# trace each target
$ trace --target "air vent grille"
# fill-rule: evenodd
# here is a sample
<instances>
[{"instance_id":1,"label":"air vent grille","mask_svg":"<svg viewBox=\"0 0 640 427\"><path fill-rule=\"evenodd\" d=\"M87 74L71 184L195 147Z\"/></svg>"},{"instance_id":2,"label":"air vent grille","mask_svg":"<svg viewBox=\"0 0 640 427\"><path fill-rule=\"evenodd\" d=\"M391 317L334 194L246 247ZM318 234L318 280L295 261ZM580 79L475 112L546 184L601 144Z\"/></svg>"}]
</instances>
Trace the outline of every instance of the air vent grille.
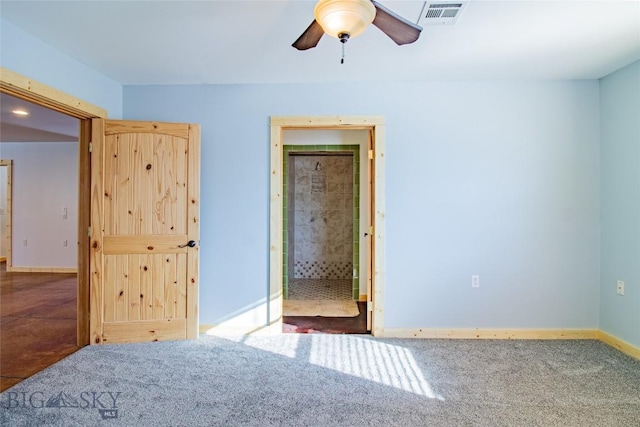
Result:
<instances>
[{"instance_id":1,"label":"air vent grille","mask_svg":"<svg viewBox=\"0 0 640 427\"><path fill-rule=\"evenodd\" d=\"M427 3L423 10L419 24L422 25L451 25L455 23L459 17L466 3L467 2L459 2L445 3L439 2L441 3Z\"/></svg>"},{"instance_id":2,"label":"air vent grille","mask_svg":"<svg viewBox=\"0 0 640 427\"><path fill-rule=\"evenodd\" d=\"M444 9L442 15L443 18L455 18L459 10L460 9Z\"/></svg>"}]
</instances>

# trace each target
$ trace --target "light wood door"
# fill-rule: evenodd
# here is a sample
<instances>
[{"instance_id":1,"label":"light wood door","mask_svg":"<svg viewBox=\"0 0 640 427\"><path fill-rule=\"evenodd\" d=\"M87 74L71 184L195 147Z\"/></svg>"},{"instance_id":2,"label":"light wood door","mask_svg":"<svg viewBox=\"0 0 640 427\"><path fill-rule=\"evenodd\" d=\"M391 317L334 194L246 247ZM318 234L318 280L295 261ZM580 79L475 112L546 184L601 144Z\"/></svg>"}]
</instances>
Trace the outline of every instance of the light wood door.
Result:
<instances>
[{"instance_id":1,"label":"light wood door","mask_svg":"<svg viewBox=\"0 0 640 427\"><path fill-rule=\"evenodd\" d=\"M91 176L90 313L90 344L192 339L198 336L198 299L200 140L200 125L93 119L92 124Z\"/></svg>"}]
</instances>

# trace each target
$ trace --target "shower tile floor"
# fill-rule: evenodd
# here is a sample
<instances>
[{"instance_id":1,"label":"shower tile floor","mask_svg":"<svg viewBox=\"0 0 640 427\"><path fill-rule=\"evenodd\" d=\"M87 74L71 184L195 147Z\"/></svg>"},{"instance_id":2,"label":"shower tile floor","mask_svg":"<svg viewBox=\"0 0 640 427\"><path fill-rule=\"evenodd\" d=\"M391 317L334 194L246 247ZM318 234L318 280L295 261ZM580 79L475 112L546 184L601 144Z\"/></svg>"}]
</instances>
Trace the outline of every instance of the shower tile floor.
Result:
<instances>
[{"instance_id":1,"label":"shower tile floor","mask_svg":"<svg viewBox=\"0 0 640 427\"><path fill-rule=\"evenodd\" d=\"M292 300L352 300L352 283L351 279L290 279L288 285L288 295L287 299Z\"/></svg>"}]
</instances>

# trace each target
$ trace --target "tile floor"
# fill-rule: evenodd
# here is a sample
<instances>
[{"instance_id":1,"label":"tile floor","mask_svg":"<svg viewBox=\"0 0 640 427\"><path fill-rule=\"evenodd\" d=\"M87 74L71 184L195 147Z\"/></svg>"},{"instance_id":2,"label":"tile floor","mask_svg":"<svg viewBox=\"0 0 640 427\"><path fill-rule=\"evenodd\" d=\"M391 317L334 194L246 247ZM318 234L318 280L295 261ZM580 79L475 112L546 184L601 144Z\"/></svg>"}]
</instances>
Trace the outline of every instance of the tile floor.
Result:
<instances>
[{"instance_id":1,"label":"tile floor","mask_svg":"<svg viewBox=\"0 0 640 427\"><path fill-rule=\"evenodd\" d=\"M351 279L289 279L288 288L288 299L293 300L352 300L352 283Z\"/></svg>"}]
</instances>

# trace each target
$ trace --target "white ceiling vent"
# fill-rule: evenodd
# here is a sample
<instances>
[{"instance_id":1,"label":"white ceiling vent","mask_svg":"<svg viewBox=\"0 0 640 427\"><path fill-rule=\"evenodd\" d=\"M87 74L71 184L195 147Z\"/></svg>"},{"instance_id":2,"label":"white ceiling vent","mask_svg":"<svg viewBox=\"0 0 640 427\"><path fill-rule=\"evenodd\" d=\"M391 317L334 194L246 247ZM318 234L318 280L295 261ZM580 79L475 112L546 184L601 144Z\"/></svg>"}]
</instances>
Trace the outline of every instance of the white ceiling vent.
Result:
<instances>
[{"instance_id":1,"label":"white ceiling vent","mask_svg":"<svg viewBox=\"0 0 640 427\"><path fill-rule=\"evenodd\" d=\"M419 23L421 25L450 25L454 24L460 15L466 3L467 2L427 2L422 12Z\"/></svg>"}]
</instances>

